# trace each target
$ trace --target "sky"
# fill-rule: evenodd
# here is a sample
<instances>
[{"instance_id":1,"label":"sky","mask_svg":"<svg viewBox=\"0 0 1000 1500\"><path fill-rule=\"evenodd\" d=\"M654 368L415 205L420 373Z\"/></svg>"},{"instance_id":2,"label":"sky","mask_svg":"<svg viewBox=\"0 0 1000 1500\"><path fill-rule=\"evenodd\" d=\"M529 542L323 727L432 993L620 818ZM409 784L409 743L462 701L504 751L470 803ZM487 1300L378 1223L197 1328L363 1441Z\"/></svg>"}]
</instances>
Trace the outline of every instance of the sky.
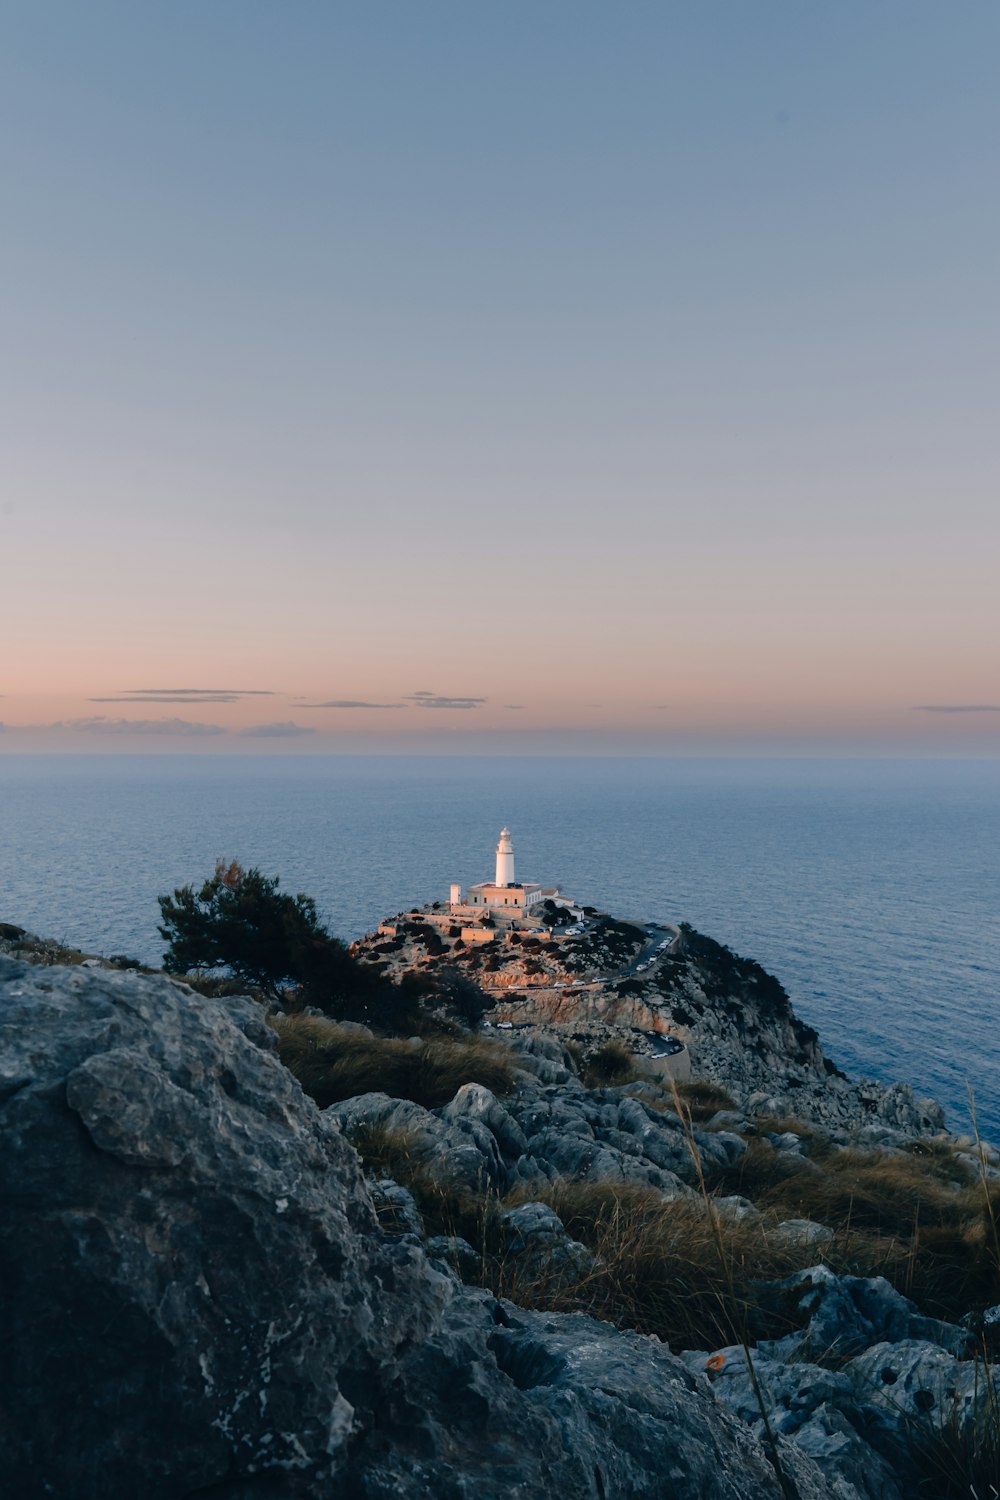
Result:
<instances>
[{"instance_id":1,"label":"sky","mask_svg":"<svg viewBox=\"0 0 1000 1500\"><path fill-rule=\"evenodd\" d=\"M1000 181L1000 9L990 0L943 6L939 0L690 0L318 3L204 0L0 1L0 751L997 755L1000 751L1000 457Z\"/></svg>"}]
</instances>

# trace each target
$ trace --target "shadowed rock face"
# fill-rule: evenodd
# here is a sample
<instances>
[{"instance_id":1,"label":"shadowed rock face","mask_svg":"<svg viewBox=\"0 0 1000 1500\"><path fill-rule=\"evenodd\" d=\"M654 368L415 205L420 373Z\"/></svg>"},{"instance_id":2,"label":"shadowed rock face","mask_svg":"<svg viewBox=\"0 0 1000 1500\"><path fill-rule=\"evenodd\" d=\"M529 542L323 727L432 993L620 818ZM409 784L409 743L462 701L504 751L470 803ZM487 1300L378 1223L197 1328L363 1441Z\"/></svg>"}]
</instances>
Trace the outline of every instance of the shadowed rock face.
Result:
<instances>
[{"instance_id":1,"label":"shadowed rock face","mask_svg":"<svg viewBox=\"0 0 1000 1500\"><path fill-rule=\"evenodd\" d=\"M417 1269L380 1249L356 1160L332 1123L306 1104L296 1083L271 1054L271 1036L251 1002L204 1003L163 978L139 979L80 969L30 969L0 961L3 1002L2 1114L2 1280L14 1324L4 1440L27 1493L126 1494L140 1473L150 1495L183 1494L237 1470L335 1471L352 1427L352 1412L337 1383L342 1369L365 1380L399 1341L423 1335L444 1299L444 1286L420 1267L420 1298L406 1295ZM358 1293L378 1276L386 1287L377 1304Z\"/></svg>"},{"instance_id":2,"label":"shadowed rock face","mask_svg":"<svg viewBox=\"0 0 1000 1500\"><path fill-rule=\"evenodd\" d=\"M197 1494L240 1500L266 1496L383 1497L658 1497L699 1500L777 1500L782 1491L759 1443L663 1345L585 1319L526 1313L458 1283L429 1263L413 1235L380 1232L354 1154L331 1117L318 1111L274 1056L270 1034L251 1002L205 1000L165 979L69 968L37 968L0 958L1 1285L4 1292L4 1357L0 1371L0 1471L11 1496L165 1500ZM784 1445L782 1458L802 1500L834 1495L810 1459Z\"/></svg>"}]
</instances>

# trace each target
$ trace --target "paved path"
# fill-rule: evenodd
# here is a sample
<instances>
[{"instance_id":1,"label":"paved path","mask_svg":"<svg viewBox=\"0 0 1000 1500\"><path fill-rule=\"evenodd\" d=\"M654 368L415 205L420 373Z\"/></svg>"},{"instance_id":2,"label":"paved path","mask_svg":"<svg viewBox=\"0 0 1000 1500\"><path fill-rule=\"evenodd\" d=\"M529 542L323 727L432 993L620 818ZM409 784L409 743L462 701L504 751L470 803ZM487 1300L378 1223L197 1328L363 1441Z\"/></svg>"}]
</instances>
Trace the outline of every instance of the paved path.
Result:
<instances>
[{"instance_id":1,"label":"paved path","mask_svg":"<svg viewBox=\"0 0 1000 1500\"><path fill-rule=\"evenodd\" d=\"M647 938L639 952L632 960L615 974L602 977L595 981L568 981L552 983L527 983L522 980L511 986L479 985L485 992L499 994L526 993L531 990L546 991L569 989L584 991L597 990L638 975L640 965L653 965L673 952L680 938L680 929L671 925L633 923L636 927L645 930ZM664 942L668 944L661 952L657 952L659 945Z\"/></svg>"}]
</instances>

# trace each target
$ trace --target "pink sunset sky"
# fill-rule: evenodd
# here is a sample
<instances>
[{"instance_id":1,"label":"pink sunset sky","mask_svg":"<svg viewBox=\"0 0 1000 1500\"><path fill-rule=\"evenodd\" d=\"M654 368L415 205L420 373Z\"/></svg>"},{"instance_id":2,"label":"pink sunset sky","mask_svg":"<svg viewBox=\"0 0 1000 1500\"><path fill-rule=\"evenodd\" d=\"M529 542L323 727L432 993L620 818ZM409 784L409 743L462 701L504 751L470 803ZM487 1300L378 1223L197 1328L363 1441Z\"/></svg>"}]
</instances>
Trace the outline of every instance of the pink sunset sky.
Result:
<instances>
[{"instance_id":1,"label":"pink sunset sky","mask_svg":"<svg viewBox=\"0 0 1000 1500\"><path fill-rule=\"evenodd\" d=\"M7 203L0 259L5 354L0 369L0 751L996 755L1000 749L1000 464L997 456L1000 224L995 155L997 11L971 8L959 27L941 6L794 9L760 6L400 8L388 33L369 8L167 7L22 7L0 65Z\"/></svg>"}]
</instances>

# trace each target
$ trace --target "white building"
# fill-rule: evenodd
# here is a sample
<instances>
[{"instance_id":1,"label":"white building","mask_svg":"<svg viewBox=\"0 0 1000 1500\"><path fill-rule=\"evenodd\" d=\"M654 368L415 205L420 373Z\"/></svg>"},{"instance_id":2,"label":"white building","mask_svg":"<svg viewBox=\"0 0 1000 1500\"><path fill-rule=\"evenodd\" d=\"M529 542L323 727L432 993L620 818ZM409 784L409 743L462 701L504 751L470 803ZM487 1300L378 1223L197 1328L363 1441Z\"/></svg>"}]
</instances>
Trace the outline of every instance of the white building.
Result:
<instances>
[{"instance_id":1,"label":"white building","mask_svg":"<svg viewBox=\"0 0 1000 1500\"><path fill-rule=\"evenodd\" d=\"M518 882L515 877L515 858L510 830L504 827L501 831L496 850L495 878L493 882L483 882L469 886L463 898L461 886L456 884L451 885L450 906L453 911L457 908L479 910L486 908L502 911L505 907L513 915L518 909L525 911L549 897L558 896L558 890L546 889L533 882Z\"/></svg>"}]
</instances>

